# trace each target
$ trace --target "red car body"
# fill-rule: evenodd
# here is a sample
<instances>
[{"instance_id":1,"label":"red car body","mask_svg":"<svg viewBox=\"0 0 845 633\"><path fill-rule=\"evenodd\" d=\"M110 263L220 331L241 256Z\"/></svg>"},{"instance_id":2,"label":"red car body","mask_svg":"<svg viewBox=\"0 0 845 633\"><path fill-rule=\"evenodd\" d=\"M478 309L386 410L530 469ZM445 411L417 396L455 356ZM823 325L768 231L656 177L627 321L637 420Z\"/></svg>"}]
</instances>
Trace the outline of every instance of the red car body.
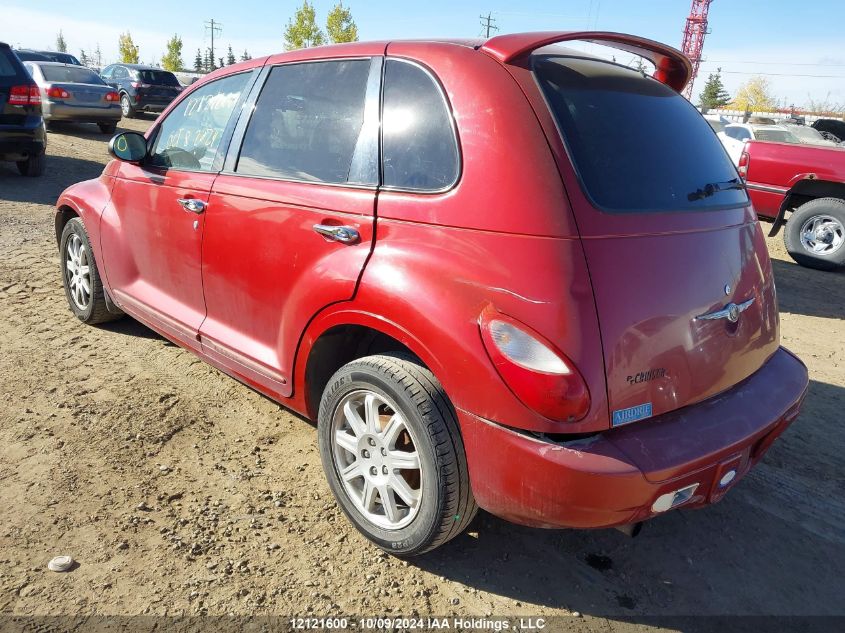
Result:
<instances>
[{"instance_id":1,"label":"red car body","mask_svg":"<svg viewBox=\"0 0 845 633\"><path fill-rule=\"evenodd\" d=\"M754 208L760 218L773 222L772 234L776 233L784 223L787 212L810 200L827 197L845 199L845 149L829 147L751 141L745 144L739 170L745 179Z\"/></svg>"},{"instance_id":2,"label":"red car body","mask_svg":"<svg viewBox=\"0 0 845 633\"><path fill-rule=\"evenodd\" d=\"M506 35L484 42L375 42L299 50L223 68L185 91L161 118L206 83L243 70L312 60L373 57L402 58L424 66L443 85L460 146L460 178L444 191L425 194L379 187L349 187L244 176L223 169L209 173L158 169L112 160L98 179L72 186L58 200L57 231L75 214L84 219L110 299L128 314L289 408L315 419L323 385L335 370L367 349L409 350L436 375L458 413L474 497L482 508L515 522L544 527L608 527L641 521L665 509L657 499L685 488L682 502L691 507L717 501L765 452L771 443L796 417L807 386L807 369L780 345L774 282L764 239L749 202L701 212L609 213L590 201L527 58L542 45L573 39L594 40L646 56L656 63L656 78L679 91L689 78L689 62L675 50L637 37L593 32ZM484 323L497 317L532 333L575 369L565 383L515 367L498 358ZM350 245L328 240L312 231L314 224L351 226L361 238ZM696 319L746 300L752 301L737 321ZM187 214L175 201L189 197L208 203L204 215Z\"/></svg>"}]
</instances>

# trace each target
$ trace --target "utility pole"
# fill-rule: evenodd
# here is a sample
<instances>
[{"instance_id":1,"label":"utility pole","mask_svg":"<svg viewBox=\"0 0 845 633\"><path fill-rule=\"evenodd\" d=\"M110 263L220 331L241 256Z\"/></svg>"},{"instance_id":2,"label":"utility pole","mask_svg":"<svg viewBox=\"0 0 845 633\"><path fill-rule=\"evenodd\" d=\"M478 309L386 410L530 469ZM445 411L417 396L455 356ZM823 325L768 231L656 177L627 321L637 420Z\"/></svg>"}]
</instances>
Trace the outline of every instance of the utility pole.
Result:
<instances>
[{"instance_id":1,"label":"utility pole","mask_svg":"<svg viewBox=\"0 0 845 633\"><path fill-rule=\"evenodd\" d=\"M213 66L215 58L214 53L214 42L215 34L218 34L222 32L222 24L212 19L204 23L205 28L210 31L211 39L211 65Z\"/></svg>"},{"instance_id":2,"label":"utility pole","mask_svg":"<svg viewBox=\"0 0 845 633\"><path fill-rule=\"evenodd\" d=\"M479 16L481 21L481 25L485 32L488 39L491 35L491 31L497 31L498 27L494 24L496 20L491 17L491 12L488 12L488 16Z\"/></svg>"}]
</instances>

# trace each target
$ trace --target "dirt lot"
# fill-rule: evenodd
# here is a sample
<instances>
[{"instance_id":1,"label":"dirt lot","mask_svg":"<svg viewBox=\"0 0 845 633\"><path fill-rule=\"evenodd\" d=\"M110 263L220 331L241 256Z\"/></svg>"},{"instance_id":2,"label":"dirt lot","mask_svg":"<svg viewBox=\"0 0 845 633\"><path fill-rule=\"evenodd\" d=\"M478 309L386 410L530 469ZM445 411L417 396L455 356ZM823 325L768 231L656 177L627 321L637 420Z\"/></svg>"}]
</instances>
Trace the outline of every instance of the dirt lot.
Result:
<instances>
[{"instance_id":1,"label":"dirt lot","mask_svg":"<svg viewBox=\"0 0 845 633\"><path fill-rule=\"evenodd\" d=\"M0 600L0 614L345 614L530 615L573 614L572 625L581 630L621 630L632 616L690 614L844 614L842 570L845 566L845 423L845 273L822 273L800 268L786 256L779 238L770 240L779 292L784 342L808 363L812 382L804 413L753 473L719 504L705 511L673 512L650 523L635 541L615 531L540 531L514 526L482 513L467 534L432 554L409 563L383 555L355 532L335 505L323 477L312 426L129 319L94 329L74 320L64 301L52 222L52 204L65 186L97 175L106 161L106 137L81 125L50 134L47 176L23 180L9 163L0 164ZM80 563L71 573L57 574L44 569L51 556L69 553ZM127 122L126 127L145 129L149 120Z\"/></svg>"}]
</instances>

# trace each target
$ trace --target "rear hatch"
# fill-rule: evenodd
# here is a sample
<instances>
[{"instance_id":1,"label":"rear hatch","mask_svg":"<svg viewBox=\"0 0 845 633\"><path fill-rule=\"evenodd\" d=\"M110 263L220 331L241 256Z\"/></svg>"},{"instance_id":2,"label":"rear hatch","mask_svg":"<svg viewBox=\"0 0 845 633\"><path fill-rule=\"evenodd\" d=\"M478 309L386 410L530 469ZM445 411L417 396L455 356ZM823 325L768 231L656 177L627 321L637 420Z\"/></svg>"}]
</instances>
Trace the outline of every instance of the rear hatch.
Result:
<instances>
[{"instance_id":1,"label":"rear hatch","mask_svg":"<svg viewBox=\"0 0 845 633\"><path fill-rule=\"evenodd\" d=\"M765 241L735 168L712 129L690 103L669 87L637 71L611 62L575 56L534 54L532 61L534 73L560 132L575 173L563 173L579 227L593 286L603 345L611 424L618 426L691 405L727 389L751 375L778 349L779 337L774 283Z\"/></svg>"},{"instance_id":2,"label":"rear hatch","mask_svg":"<svg viewBox=\"0 0 845 633\"><path fill-rule=\"evenodd\" d=\"M168 102L174 99L178 96L182 89L177 79L173 73L167 71L149 70L139 70L138 72L140 84L139 93L143 98L158 101Z\"/></svg>"}]
</instances>

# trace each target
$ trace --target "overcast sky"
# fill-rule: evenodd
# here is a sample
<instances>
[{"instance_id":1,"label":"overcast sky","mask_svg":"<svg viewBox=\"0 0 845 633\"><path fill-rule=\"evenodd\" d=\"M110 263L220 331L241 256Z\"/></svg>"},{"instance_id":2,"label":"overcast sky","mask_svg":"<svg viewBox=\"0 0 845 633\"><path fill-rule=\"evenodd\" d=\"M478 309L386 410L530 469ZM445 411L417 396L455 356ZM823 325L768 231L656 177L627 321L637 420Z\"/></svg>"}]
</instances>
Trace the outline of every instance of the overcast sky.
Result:
<instances>
[{"instance_id":1,"label":"overcast sky","mask_svg":"<svg viewBox=\"0 0 845 633\"><path fill-rule=\"evenodd\" d=\"M238 56L246 49L255 57L283 50L282 30L300 1L239 0L223 3L194 0L142 3L105 3L100 0L41 1L37 0L1 0L0 41L31 48L55 48L55 34L62 29L70 53L91 52L99 43L106 63L116 60L118 35L128 29L140 48L142 62L158 62L165 50L165 41L176 32L184 39L184 63L192 67L197 48L205 49L211 43L203 22L211 18L223 24L217 56L223 56L230 43ZM774 93L788 104L805 105L809 98L845 104L845 48L842 35L845 22L845 0L818 0L804 4L779 0L716 0L710 8L710 32L705 43L705 59L694 91L697 96L708 73L721 66L725 85L731 93L754 73L763 74L770 82ZM491 12L500 31L596 29L629 32L679 47L691 0L574 0L557 3L535 0L507 3L495 0L488 3L441 0L410 2L377 0L344 0L357 22L361 39L480 36L479 14ZM315 0L318 18L322 22L335 0Z\"/></svg>"}]
</instances>

